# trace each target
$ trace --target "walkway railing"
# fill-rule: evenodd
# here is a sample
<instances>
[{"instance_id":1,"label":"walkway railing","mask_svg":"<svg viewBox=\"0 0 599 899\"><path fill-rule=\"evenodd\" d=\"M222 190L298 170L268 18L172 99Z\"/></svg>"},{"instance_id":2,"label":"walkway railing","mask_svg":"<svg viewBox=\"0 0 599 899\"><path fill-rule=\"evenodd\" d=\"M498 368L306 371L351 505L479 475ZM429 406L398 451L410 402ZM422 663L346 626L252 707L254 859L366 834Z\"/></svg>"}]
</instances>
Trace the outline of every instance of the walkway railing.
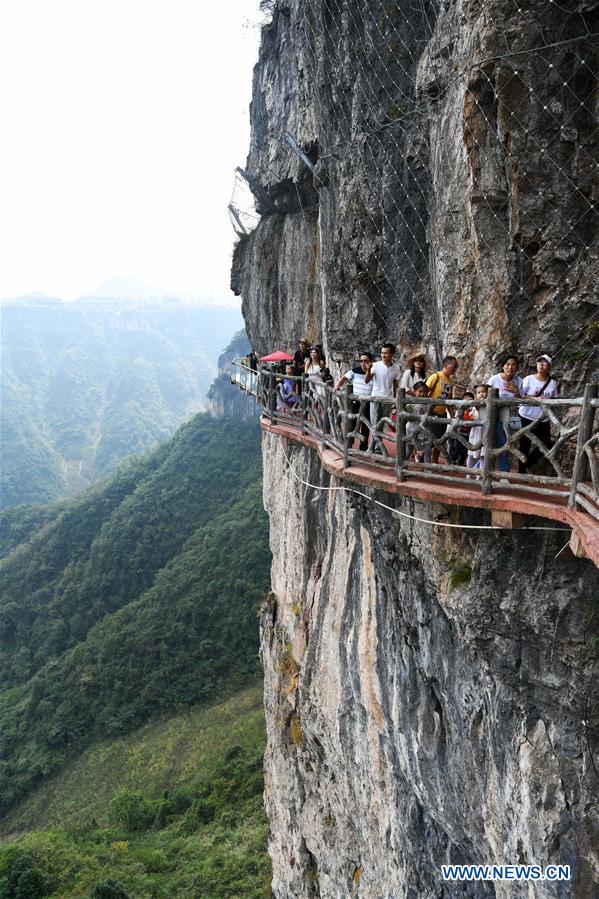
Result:
<instances>
[{"instance_id":1,"label":"walkway railing","mask_svg":"<svg viewBox=\"0 0 599 899\"><path fill-rule=\"evenodd\" d=\"M487 400L466 400L415 398L399 390L393 400L365 398L354 394L349 383L338 392L328 383L304 376L287 376L264 366L255 372L241 361L234 361L231 381L256 397L269 423L284 425L286 430L309 436L323 447L335 449L342 458L343 470L356 464L393 471L398 482L414 480L441 482L480 491L482 496L490 496L498 491L549 498L554 503L584 512L599 523L599 435L596 425L599 420L598 385L587 385L583 397L550 399L528 397L521 403L542 409L542 417L550 422L552 445L547 447L535 432L535 422L516 430L510 429L507 419L521 401L498 398L496 389L490 388ZM506 454L510 469L527 460L522 448L523 437L538 451L544 473L536 473L498 470L500 458ZM483 451L479 469L449 463L449 441L455 441L467 451ZM419 442L437 450L444 461L436 464L409 460L415 440L411 423L417 423ZM500 445L497 439L497 421L505 422L506 444ZM464 420L464 411L473 407L478 410L479 420ZM283 379L293 382L295 393L285 396ZM447 417L434 414L435 407L445 409ZM472 429L479 438L482 426L482 439L470 441ZM423 409L423 415L415 412L415 404Z\"/></svg>"}]
</instances>

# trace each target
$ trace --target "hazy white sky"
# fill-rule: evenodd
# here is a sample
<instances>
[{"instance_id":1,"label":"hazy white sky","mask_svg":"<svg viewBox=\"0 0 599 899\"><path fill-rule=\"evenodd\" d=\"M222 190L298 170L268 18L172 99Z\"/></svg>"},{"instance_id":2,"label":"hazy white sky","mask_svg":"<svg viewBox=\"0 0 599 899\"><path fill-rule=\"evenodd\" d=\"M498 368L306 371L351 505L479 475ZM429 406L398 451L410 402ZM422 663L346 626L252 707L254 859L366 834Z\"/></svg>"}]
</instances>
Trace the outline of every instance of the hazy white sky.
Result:
<instances>
[{"instance_id":1,"label":"hazy white sky","mask_svg":"<svg viewBox=\"0 0 599 899\"><path fill-rule=\"evenodd\" d=\"M249 142L248 108L259 37L257 0L229 0L218 4L195 0L17 0L0 4L0 253L0 298L37 290L70 300L112 277L126 275L169 291L229 298L229 266L234 235L227 214L236 165L244 165Z\"/></svg>"}]
</instances>

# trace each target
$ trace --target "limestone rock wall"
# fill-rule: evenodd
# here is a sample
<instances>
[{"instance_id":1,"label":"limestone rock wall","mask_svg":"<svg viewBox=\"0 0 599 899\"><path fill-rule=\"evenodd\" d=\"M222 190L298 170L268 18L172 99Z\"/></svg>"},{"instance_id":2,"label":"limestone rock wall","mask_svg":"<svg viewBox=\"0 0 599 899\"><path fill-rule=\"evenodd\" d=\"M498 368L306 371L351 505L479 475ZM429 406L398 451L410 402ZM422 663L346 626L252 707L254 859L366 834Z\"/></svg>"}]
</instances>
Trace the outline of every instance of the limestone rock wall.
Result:
<instances>
[{"instance_id":1,"label":"limestone rock wall","mask_svg":"<svg viewBox=\"0 0 599 899\"><path fill-rule=\"evenodd\" d=\"M531 531L509 534L442 527L442 523L486 524L482 514L339 490L310 450L264 435L265 504L271 518L272 595L263 612L262 639L268 736L266 788L276 897L594 896L599 886L597 665L599 576L591 562L564 560L566 534ZM257 351L292 347L301 334L324 344L333 371L353 360L357 348L392 339L403 348L425 348L431 358L456 351L473 380L490 375L496 354L508 344L529 358L542 349L555 354L564 388L575 391L596 368L597 282L593 103L591 41L596 2L574 3L565 8L538 2L362 2L358 0L290 0L277 4L255 69L251 145L246 168L261 186L262 222L235 250L232 285L241 296L248 334ZM576 878L569 884L451 884L440 881L441 863L572 864ZM315 165L314 176L280 137L292 133ZM396 516L374 500L436 523L427 524Z\"/></svg>"},{"instance_id":2,"label":"limestone rock wall","mask_svg":"<svg viewBox=\"0 0 599 899\"><path fill-rule=\"evenodd\" d=\"M404 502L403 511L440 521L436 527L395 517L371 501L390 502L385 494L365 499L349 493L308 488L296 478L318 487L335 486L311 451L264 436L264 500L271 519L272 596L263 613L262 638L268 734L266 796L277 897L561 896L592 896L597 879L597 778L586 741L594 735L592 719L597 697L594 610L597 599L597 572L591 562L556 560L564 535L459 531L457 537L441 526L449 517L445 508ZM441 885L440 864L479 863L572 864L577 884L520 886L493 884ZM462 515L466 523L482 522L477 513Z\"/></svg>"},{"instance_id":3,"label":"limestone rock wall","mask_svg":"<svg viewBox=\"0 0 599 899\"><path fill-rule=\"evenodd\" d=\"M355 0L312 0L306 3L280 2L266 31L254 79L251 146L247 166L279 212L265 216L251 238L238 244L233 269L232 288L241 294L251 336L264 346L293 342L302 330L325 343L333 362L344 363L355 356L357 337L370 344L390 338L403 347L427 349L433 359L447 352L459 353L474 380L492 370L498 354L508 346L529 360L542 349L557 356L561 381L574 391L597 367L597 275L597 99L594 39L598 17L596 0L560 6L544 2L504 0L413 4L408 0L393 4ZM315 178L281 137L290 132L317 165Z\"/></svg>"}]
</instances>

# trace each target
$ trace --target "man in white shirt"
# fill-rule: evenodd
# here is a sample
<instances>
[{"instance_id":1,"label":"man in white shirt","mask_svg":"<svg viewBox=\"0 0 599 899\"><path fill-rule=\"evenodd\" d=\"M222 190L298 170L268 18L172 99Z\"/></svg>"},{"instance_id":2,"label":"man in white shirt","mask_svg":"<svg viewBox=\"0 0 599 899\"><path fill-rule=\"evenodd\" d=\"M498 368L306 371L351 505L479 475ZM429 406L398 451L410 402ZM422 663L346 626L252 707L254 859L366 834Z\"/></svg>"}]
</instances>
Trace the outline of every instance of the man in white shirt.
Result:
<instances>
[{"instance_id":1,"label":"man in white shirt","mask_svg":"<svg viewBox=\"0 0 599 899\"><path fill-rule=\"evenodd\" d=\"M335 386L336 391L340 389L349 381L352 385L352 393L359 398L351 400L351 411L354 416L361 416L358 428L356 419L353 420L353 426L350 425L349 431L358 431L361 438L359 449L363 452L367 450L368 444L369 428L367 423L370 419L370 403L363 401L372 395L372 382L366 383L365 375L373 367L373 354L368 351L362 351L360 355L360 366L355 366L339 379ZM348 442L353 446L353 437L348 437Z\"/></svg>"},{"instance_id":2,"label":"man in white shirt","mask_svg":"<svg viewBox=\"0 0 599 899\"><path fill-rule=\"evenodd\" d=\"M390 415L396 388L401 376L401 370L393 361L395 346L390 343L384 343L381 348L381 360L374 363L365 376L366 384L373 383L371 399L388 399L390 402L372 402L370 415L373 438L369 452L380 451L381 443L380 444L381 432L377 433L377 427L379 420Z\"/></svg>"}]
</instances>

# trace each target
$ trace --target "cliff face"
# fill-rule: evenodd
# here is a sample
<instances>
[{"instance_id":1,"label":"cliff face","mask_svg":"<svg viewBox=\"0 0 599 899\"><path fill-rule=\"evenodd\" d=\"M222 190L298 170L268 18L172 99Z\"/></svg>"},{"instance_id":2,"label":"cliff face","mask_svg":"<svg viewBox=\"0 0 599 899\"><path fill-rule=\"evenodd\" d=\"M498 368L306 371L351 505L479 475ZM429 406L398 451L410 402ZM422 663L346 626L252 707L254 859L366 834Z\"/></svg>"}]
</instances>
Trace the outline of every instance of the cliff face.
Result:
<instances>
[{"instance_id":1,"label":"cliff face","mask_svg":"<svg viewBox=\"0 0 599 899\"><path fill-rule=\"evenodd\" d=\"M331 486L310 451L285 445L269 436L264 443L265 503L271 519L272 599L263 619L262 650L265 670L268 737L266 796L277 896L373 896L528 895L522 884L517 894L510 885L472 884L469 893L461 886L440 888L441 863L509 862L574 864L579 878L576 889L534 885L534 896L593 896L591 883L597 875L596 777L586 740L593 741L592 709L596 710L596 669L590 618L597 595L597 575L590 563L555 561L563 536L457 532L397 519L364 498L306 488L288 471L288 464L308 484ZM449 518L445 508L404 504L402 510L444 522Z\"/></svg>"},{"instance_id":2,"label":"cliff face","mask_svg":"<svg viewBox=\"0 0 599 899\"><path fill-rule=\"evenodd\" d=\"M264 611L262 634L268 732L266 792L276 897L320 896L592 896L599 883L599 825L597 807L597 570L588 562L555 558L569 535L544 531L508 533L443 528L442 523L487 524L480 515L373 494L367 500L339 489L311 451L264 436L264 495L271 522L272 596ZM507 345L528 358L543 350L554 353L565 389L575 392L597 366L597 236L594 194L592 43L594 4L481 3L396 4L333 0L280 3L265 31L255 74L249 170L270 199L260 224L234 255L233 286L242 296L247 330L257 351L291 346L302 333L323 343L333 369L354 359L358 346L376 347L382 339L427 350L430 360L454 351L473 382L494 372L494 356ZM442 884L441 863L571 864L577 878L568 884ZM315 163L315 177L281 137L288 130ZM399 518L374 500L439 524Z\"/></svg>"}]
</instances>

